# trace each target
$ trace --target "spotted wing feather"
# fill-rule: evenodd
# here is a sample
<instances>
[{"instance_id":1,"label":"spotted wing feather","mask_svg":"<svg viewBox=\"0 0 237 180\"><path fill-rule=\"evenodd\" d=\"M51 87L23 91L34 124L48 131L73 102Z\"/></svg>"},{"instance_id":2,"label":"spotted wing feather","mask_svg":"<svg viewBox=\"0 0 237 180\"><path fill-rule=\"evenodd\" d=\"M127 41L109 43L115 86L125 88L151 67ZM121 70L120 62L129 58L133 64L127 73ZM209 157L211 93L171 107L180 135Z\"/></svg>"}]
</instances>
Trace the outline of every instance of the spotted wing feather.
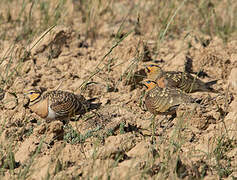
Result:
<instances>
[{"instance_id":1,"label":"spotted wing feather","mask_svg":"<svg viewBox=\"0 0 237 180\"><path fill-rule=\"evenodd\" d=\"M45 94L44 97L49 97L50 104L50 108L54 111L55 111L57 116L60 117L72 116L76 114L80 114L83 109L83 103L86 102L86 101L84 97L80 95L76 95L72 93L64 91L50 91Z\"/></svg>"},{"instance_id":2,"label":"spotted wing feather","mask_svg":"<svg viewBox=\"0 0 237 180\"><path fill-rule=\"evenodd\" d=\"M193 101L191 97L183 93L177 89L167 88L163 88L155 87L147 93L145 100L145 103L147 108L151 113L156 114L171 114L175 113L176 108L177 108L179 104L191 102Z\"/></svg>"},{"instance_id":3,"label":"spotted wing feather","mask_svg":"<svg viewBox=\"0 0 237 180\"><path fill-rule=\"evenodd\" d=\"M167 71L165 75L169 85L173 87L174 87L178 88L187 93L199 91L214 92L214 89L211 88L206 85L206 83L205 83L199 79L194 77L188 73L186 72L179 72Z\"/></svg>"}]
</instances>

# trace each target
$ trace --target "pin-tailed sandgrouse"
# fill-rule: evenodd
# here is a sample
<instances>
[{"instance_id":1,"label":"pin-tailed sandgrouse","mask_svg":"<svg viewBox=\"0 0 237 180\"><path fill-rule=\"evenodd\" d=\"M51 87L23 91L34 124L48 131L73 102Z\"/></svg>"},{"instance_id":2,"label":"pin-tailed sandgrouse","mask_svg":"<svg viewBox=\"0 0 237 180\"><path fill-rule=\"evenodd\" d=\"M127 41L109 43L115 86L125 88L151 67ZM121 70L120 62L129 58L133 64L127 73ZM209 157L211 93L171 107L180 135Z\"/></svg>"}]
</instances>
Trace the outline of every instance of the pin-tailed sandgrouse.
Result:
<instances>
[{"instance_id":1,"label":"pin-tailed sandgrouse","mask_svg":"<svg viewBox=\"0 0 237 180\"><path fill-rule=\"evenodd\" d=\"M153 80L154 82L155 80L158 85L158 86L162 88L167 87L179 88L181 90L187 93L198 92L196 91L207 92L213 92L215 93L218 92L211 87L209 87L213 84L209 83L206 83L197 78L193 77L192 75L187 72L173 71L163 71L159 66L155 64L151 64L146 67L147 78Z\"/></svg>"}]
</instances>

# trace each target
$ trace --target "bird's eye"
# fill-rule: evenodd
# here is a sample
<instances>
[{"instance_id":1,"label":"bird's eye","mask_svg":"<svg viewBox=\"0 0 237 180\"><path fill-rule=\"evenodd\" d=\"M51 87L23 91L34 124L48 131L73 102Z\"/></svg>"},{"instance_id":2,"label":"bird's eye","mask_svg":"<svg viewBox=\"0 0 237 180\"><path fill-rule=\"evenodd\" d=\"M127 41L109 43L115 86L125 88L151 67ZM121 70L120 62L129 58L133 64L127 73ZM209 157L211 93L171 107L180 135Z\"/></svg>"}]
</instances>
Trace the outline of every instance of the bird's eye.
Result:
<instances>
[{"instance_id":1,"label":"bird's eye","mask_svg":"<svg viewBox=\"0 0 237 180\"><path fill-rule=\"evenodd\" d=\"M147 83L151 83L150 79L149 81L148 79Z\"/></svg>"}]
</instances>

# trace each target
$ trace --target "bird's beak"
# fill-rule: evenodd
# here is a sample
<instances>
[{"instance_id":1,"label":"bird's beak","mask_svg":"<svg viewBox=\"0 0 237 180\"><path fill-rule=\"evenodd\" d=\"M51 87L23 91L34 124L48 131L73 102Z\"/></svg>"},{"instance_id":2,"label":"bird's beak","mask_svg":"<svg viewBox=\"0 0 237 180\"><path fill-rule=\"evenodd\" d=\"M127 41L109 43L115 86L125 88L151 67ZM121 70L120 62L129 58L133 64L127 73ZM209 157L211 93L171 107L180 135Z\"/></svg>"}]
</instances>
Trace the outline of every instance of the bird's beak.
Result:
<instances>
[{"instance_id":1,"label":"bird's beak","mask_svg":"<svg viewBox=\"0 0 237 180\"><path fill-rule=\"evenodd\" d=\"M24 93L24 99L23 103L24 101L23 107L27 108L28 106L29 108L30 100L30 99L26 97L26 94L28 93Z\"/></svg>"}]
</instances>

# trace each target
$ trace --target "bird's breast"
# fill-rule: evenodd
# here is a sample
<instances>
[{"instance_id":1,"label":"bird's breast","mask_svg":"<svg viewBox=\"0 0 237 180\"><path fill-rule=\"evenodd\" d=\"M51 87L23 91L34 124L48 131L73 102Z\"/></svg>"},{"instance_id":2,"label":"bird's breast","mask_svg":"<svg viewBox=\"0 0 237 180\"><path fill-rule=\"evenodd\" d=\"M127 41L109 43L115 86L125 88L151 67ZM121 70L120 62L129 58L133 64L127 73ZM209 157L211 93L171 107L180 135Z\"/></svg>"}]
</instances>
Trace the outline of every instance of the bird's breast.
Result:
<instances>
[{"instance_id":1,"label":"bird's breast","mask_svg":"<svg viewBox=\"0 0 237 180\"><path fill-rule=\"evenodd\" d=\"M40 101L39 102L32 105L30 107L31 110L42 118L47 118L49 112L48 107L48 98L44 99Z\"/></svg>"}]
</instances>

